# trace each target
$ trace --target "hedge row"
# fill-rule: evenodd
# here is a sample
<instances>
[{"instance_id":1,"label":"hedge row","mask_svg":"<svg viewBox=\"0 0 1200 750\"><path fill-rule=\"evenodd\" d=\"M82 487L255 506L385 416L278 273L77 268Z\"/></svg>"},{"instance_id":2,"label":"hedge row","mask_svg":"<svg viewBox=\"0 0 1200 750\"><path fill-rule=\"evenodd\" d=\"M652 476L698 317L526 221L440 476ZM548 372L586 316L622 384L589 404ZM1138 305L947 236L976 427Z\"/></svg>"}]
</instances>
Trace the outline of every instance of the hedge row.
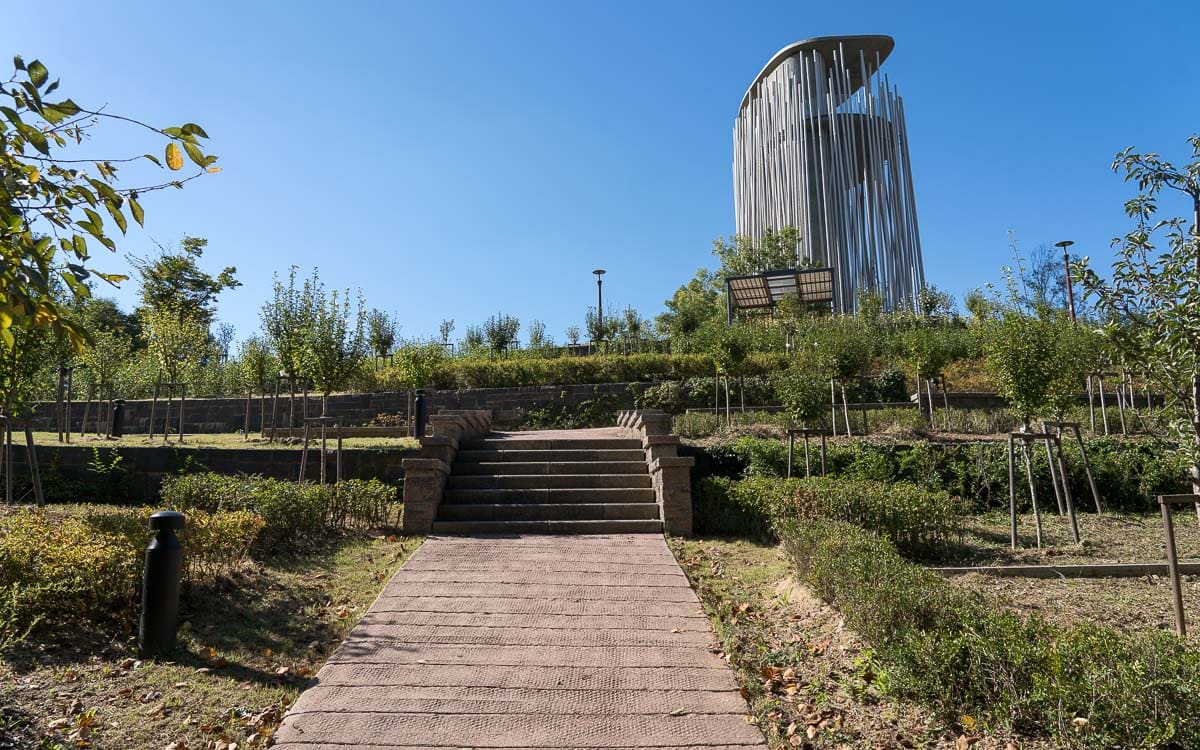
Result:
<instances>
[{"instance_id":1,"label":"hedge row","mask_svg":"<svg viewBox=\"0 0 1200 750\"><path fill-rule=\"evenodd\" d=\"M708 477L700 483L698 516L701 533L736 534L767 538L773 537L773 520L778 517L796 517L804 519L833 519L853 523L886 536L911 555L934 552L961 540L962 503L943 492L930 490L910 483L888 483L866 480L838 480L825 478L791 479L751 478L741 481Z\"/></svg>"},{"instance_id":2,"label":"hedge row","mask_svg":"<svg viewBox=\"0 0 1200 750\"><path fill-rule=\"evenodd\" d=\"M143 553L151 537L147 522L151 509L123 508L95 508L80 516L66 516L46 511L20 510L0 516L0 644L40 620L68 621L101 618L132 606L137 595ZM180 538L185 551L184 580L195 582L225 571L243 560L264 522L252 513L238 511L213 513L191 512Z\"/></svg>"},{"instance_id":3,"label":"hedge row","mask_svg":"<svg viewBox=\"0 0 1200 750\"><path fill-rule=\"evenodd\" d=\"M396 503L396 488L376 480L350 480L330 485L302 484L254 475L225 475L213 473L197 473L164 478L161 489L162 500L170 507L183 511L249 511L262 518L265 524L252 549L257 554L266 554L318 543L328 538L330 533L342 530L373 528L391 522Z\"/></svg>"},{"instance_id":4,"label":"hedge row","mask_svg":"<svg viewBox=\"0 0 1200 750\"><path fill-rule=\"evenodd\" d=\"M468 358L448 359L436 364L425 387L440 389L458 389L633 382L655 382L713 375L716 366L709 355L690 354L674 355L651 353L626 355L602 355L549 358ZM373 390L401 390L408 387L405 372L398 368L387 367L364 374L366 380L361 386ZM763 375L784 368L788 362L785 354L756 353L749 356L741 369L741 374L747 376Z\"/></svg>"},{"instance_id":5,"label":"hedge row","mask_svg":"<svg viewBox=\"0 0 1200 750\"><path fill-rule=\"evenodd\" d=\"M1007 448L1004 442L880 444L858 441L828 445L827 467L829 475L849 479L909 482L964 498L978 509L1008 506ZM1105 509L1139 512L1156 511L1155 495L1190 492L1187 478L1188 458L1168 452L1161 443L1146 439L1095 438L1086 440L1088 457ZM781 477L786 475L786 442L775 440L744 437L725 445L706 448L699 467L708 473L731 477L754 476ZM1086 473L1077 448L1068 443L1065 452L1070 481L1080 510L1093 507ZM1032 453L1036 485L1041 503L1055 503L1045 448L1040 448ZM1023 464L1018 454L1018 471L1024 488ZM1019 495L1027 505L1027 492Z\"/></svg>"},{"instance_id":6,"label":"hedge row","mask_svg":"<svg viewBox=\"0 0 1200 750\"><path fill-rule=\"evenodd\" d=\"M984 728L1051 736L1060 747L1200 747L1200 654L1174 635L1160 631L1127 633L1088 623L1066 628L996 609L981 598L904 559L893 543L856 525L838 520L803 518L794 515L778 517L774 526L799 574L846 617L847 623L870 643L882 668L881 681L889 692L927 703L953 723L967 716Z\"/></svg>"}]
</instances>

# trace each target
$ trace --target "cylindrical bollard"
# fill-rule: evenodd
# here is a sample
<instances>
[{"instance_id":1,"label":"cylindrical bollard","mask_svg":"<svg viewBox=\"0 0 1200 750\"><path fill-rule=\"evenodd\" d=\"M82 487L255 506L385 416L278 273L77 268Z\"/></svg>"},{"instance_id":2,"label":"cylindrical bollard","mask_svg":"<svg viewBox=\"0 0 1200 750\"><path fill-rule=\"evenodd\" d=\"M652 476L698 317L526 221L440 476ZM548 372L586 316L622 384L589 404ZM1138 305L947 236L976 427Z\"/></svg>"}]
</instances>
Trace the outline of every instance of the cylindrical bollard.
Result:
<instances>
[{"instance_id":1,"label":"cylindrical bollard","mask_svg":"<svg viewBox=\"0 0 1200 750\"><path fill-rule=\"evenodd\" d=\"M114 402L111 426L111 436L117 438L123 437L123 427L125 399L116 399Z\"/></svg>"},{"instance_id":2,"label":"cylindrical bollard","mask_svg":"<svg viewBox=\"0 0 1200 750\"><path fill-rule=\"evenodd\" d=\"M414 403L414 434L417 439L425 436L427 421L425 390L417 389Z\"/></svg>"},{"instance_id":3,"label":"cylindrical bollard","mask_svg":"<svg viewBox=\"0 0 1200 750\"><path fill-rule=\"evenodd\" d=\"M175 649L183 550L175 532L184 528L184 515L174 511L159 511L149 518L149 528L157 533L146 550L142 595L142 607L139 631L139 651L143 657L169 656Z\"/></svg>"}]
</instances>

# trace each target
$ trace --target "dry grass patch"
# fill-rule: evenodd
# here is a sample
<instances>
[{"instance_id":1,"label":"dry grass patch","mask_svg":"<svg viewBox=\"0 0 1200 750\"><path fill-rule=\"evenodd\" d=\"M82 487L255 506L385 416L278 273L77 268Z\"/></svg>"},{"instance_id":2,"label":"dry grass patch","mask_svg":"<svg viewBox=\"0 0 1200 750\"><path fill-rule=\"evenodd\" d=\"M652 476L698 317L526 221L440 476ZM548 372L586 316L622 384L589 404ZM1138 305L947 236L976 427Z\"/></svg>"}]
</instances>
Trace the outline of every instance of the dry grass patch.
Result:
<instances>
[{"instance_id":1,"label":"dry grass patch","mask_svg":"<svg viewBox=\"0 0 1200 750\"><path fill-rule=\"evenodd\" d=\"M43 623L24 643L8 650L0 660L0 749L74 747L107 748L196 748L263 747L284 713L407 556L419 545L420 539L387 536L346 538L315 554L274 557L265 562L250 562L231 574L184 590L179 648L172 662L139 661L136 652L136 611L104 624Z\"/></svg>"}]
</instances>

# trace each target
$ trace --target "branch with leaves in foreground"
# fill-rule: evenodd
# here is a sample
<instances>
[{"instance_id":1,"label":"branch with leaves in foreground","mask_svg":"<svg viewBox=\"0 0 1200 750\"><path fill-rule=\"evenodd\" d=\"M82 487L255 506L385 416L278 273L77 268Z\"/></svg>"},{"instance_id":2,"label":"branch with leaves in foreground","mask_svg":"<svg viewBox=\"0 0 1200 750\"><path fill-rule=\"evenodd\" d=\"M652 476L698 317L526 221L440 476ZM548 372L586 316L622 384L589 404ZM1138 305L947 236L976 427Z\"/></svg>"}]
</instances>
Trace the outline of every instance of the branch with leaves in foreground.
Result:
<instances>
[{"instance_id":1,"label":"branch with leaves in foreground","mask_svg":"<svg viewBox=\"0 0 1200 750\"><path fill-rule=\"evenodd\" d=\"M82 299L91 296L88 282L93 276L114 285L127 278L91 267L91 242L115 252L116 244L104 215L125 235L130 217L141 226L145 217L139 198L145 193L183 185L208 173L220 171L215 156L206 153L201 145L209 136L195 123L159 129L134 118L83 106L68 98L56 101L50 99L60 86L40 61L26 62L15 56L13 75L0 85L0 338L9 349L15 344L12 328L52 328L57 335L68 337L78 349L90 339L84 324L70 317L64 292ZM118 122L145 130L164 142L162 159L153 153L109 158L83 152L85 143L99 126ZM184 155L196 169L193 173L134 187L118 186L118 165L146 161L176 174L184 170Z\"/></svg>"}]
</instances>

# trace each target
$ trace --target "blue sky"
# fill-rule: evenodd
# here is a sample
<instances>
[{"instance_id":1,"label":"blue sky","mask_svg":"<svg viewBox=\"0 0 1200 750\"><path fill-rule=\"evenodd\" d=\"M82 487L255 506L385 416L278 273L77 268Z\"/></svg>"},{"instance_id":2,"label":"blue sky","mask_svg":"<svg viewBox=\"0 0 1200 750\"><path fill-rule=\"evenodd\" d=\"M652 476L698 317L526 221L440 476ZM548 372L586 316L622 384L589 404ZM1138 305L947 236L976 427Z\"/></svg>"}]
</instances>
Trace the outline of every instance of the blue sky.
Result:
<instances>
[{"instance_id":1,"label":"blue sky","mask_svg":"<svg viewBox=\"0 0 1200 750\"><path fill-rule=\"evenodd\" d=\"M498 311L543 322L558 340L595 300L594 267L606 267L605 299L653 315L699 265L712 265L711 240L732 233L731 129L741 95L763 64L785 44L817 35L884 33L896 37L896 50L884 67L905 100L926 274L930 282L955 293L998 279L1012 228L1026 250L1069 237L1082 254L1107 262L1110 239L1128 228L1121 207L1131 190L1108 169L1114 152L1132 144L1182 161L1187 135L1200 130L1200 59L1195 46L1200 4L1189 0L1150 2L871 3L533 2L243 2L235 3L13 3L0 30L5 50L45 61L67 95L164 126L194 120L205 127L224 171L177 191L145 198L146 231L131 231L121 250L141 254L187 233L209 238L209 266L236 265L244 286L222 295L219 317L236 325L240 337L254 330L274 271L317 266L329 286L362 288L370 304L397 313L404 336L432 336L443 317L457 320L456 335ZM142 153L146 139L128 130L97 140L96 150ZM137 292L129 281L114 295L128 306ZM96 259L107 270L127 267L120 256Z\"/></svg>"}]
</instances>

